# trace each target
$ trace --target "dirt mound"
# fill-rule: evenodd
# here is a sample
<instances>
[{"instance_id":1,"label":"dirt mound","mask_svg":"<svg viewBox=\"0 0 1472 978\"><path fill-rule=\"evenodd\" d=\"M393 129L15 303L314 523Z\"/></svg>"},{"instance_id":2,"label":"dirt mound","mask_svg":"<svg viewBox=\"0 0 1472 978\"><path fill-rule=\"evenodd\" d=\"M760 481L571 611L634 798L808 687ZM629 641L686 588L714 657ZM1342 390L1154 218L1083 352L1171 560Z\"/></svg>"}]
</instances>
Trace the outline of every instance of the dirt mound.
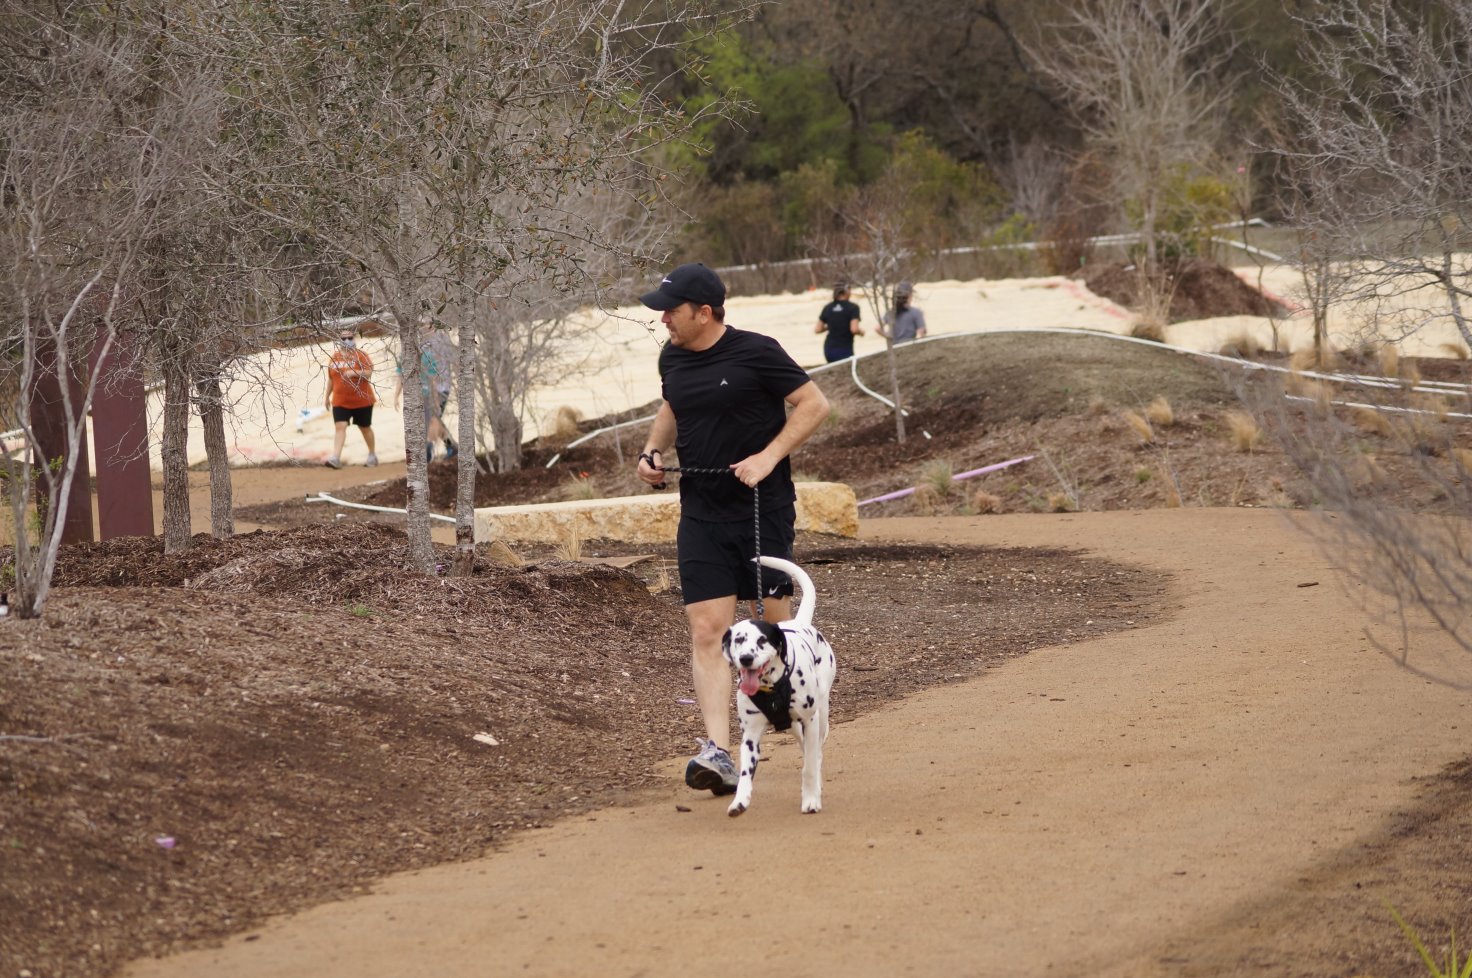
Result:
<instances>
[{"instance_id":1,"label":"dirt mound","mask_svg":"<svg viewBox=\"0 0 1472 978\"><path fill-rule=\"evenodd\" d=\"M1193 259L1178 266L1170 272L1170 285L1173 289L1169 311L1169 321L1176 322L1235 315L1286 316L1287 310L1246 283L1228 268L1204 259ZM1135 264L1101 263L1089 265L1075 274L1091 292L1132 310L1137 309L1139 277Z\"/></svg>"}]
</instances>

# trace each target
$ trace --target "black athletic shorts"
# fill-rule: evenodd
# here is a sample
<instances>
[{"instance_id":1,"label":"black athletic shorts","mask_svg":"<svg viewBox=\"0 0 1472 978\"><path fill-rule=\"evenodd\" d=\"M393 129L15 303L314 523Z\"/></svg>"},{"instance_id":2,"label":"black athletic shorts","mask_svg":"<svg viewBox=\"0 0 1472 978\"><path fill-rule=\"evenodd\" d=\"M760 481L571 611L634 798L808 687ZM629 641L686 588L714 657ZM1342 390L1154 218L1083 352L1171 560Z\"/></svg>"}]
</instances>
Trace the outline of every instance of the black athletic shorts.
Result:
<instances>
[{"instance_id":1,"label":"black athletic shorts","mask_svg":"<svg viewBox=\"0 0 1472 978\"><path fill-rule=\"evenodd\" d=\"M346 408L335 406L332 409L334 423L348 422L362 428L372 427L372 420L373 406L369 405L361 408Z\"/></svg>"},{"instance_id":2,"label":"black athletic shorts","mask_svg":"<svg viewBox=\"0 0 1472 978\"><path fill-rule=\"evenodd\" d=\"M687 604L734 595L740 600L756 600L755 530L752 521L726 522L709 522L681 515L677 533L677 545L683 602ZM791 560L795 531L795 505L789 504L774 511L763 510L761 514L762 535L761 554ZM794 585L788 575L770 568L761 567L762 589L766 597L788 597L794 593Z\"/></svg>"}]
</instances>

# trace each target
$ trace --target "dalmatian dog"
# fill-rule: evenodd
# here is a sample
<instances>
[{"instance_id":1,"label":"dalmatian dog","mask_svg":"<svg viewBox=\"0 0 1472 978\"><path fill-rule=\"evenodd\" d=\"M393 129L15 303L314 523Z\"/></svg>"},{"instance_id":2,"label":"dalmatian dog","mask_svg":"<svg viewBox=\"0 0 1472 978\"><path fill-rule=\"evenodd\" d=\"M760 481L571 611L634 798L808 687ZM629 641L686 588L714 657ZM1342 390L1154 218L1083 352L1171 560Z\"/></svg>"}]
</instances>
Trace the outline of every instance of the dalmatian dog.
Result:
<instances>
[{"instance_id":1,"label":"dalmatian dog","mask_svg":"<svg viewBox=\"0 0 1472 978\"><path fill-rule=\"evenodd\" d=\"M821 775L822 751L829 729L829 698L836 674L836 659L828 640L811 624L817 594L807 573L787 560L762 555L760 564L789 574L801 587L801 600L795 618L778 624L753 619L739 622L727 630L722 639L723 656L739 671L737 704L741 727L739 782L727 815L740 816L750 805L762 737L769 724L777 730L794 729L803 753L801 812L814 813L821 811Z\"/></svg>"}]
</instances>

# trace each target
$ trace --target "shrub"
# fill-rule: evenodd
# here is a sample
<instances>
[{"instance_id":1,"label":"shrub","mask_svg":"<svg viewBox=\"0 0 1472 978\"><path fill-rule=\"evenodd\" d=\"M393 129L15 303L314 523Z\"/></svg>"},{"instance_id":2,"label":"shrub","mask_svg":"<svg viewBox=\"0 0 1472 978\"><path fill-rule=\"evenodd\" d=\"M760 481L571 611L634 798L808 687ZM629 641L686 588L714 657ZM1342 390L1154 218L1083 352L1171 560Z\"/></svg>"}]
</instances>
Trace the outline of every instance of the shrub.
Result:
<instances>
[{"instance_id":1,"label":"shrub","mask_svg":"<svg viewBox=\"0 0 1472 978\"><path fill-rule=\"evenodd\" d=\"M1164 324L1160 319L1153 316L1143 316L1131 326L1129 336L1157 343L1165 343L1165 333Z\"/></svg>"},{"instance_id":2,"label":"shrub","mask_svg":"<svg viewBox=\"0 0 1472 978\"><path fill-rule=\"evenodd\" d=\"M924 515L935 515L941 507L945 498L937 491L934 485L928 482L923 482L915 487L915 491L910 497L913 508Z\"/></svg>"},{"instance_id":3,"label":"shrub","mask_svg":"<svg viewBox=\"0 0 1472 978\"><path fill-rule=\"evenodd\" d=\"M1051 512L1070 512L1074 511L1075 507L1073 499L1070 494L1063 492L1053 492L1048 494L1047 501L1048 507Z\"/></svg>"},{"instance_id":4,"label":"shrub","mask_svg":"<svg viewBox=\"0 0 1472 978\"><path fill-rule=\"evenodd\" d=\"M574 561L581 559L583 551L583 543L582 536L576 526L569 524L562 531L554 552L559 559Z\"/></svg>"},{"instance_id":5,"label":"shrub","mask_svg":"<svg viewBox=\"0 0 1472 978\"><path fill-rule=\"evenodd\" d=\"M1156 396L1147 407L1145 411L1145 417L1154 425L1162 427L1171 427L1175 421L1173 410L1168 400L1163 396Z\"/></svg>"},{"instance_id":6,"label":"shrub","mask_svg":"<svg viewBox=\"0 0 1472 978\"><path fill-rule=\"evenodd\" d=\"M525 565L526 560L518 554L504 541L498 539L490 543L486 549L485 556L492 562L501 566L512 567L520 567Z\"/></svg>"},{"instance_id":7,"label":"shrub","mask_svg":"<svg viewBox=\"0 0 1472 978\"><path fill-rule=\"evenodd\" d=\"M1382 375L1391 378L1399 376L1400 358L1398 349L1392 344L1387 343L1378 349L1378 359Z\"/></svg>"},{"instance_id":8,"label":"shrub","mask_svg":"<svg viewBox=\"0 0 1472 978\"><path fill-rule=\"evenodd\" d=\"M1155 440L1155 433L1149 421L1134 410L1127 409L1121 413L1122 418L1136 435L1142 444L1152 444Z\"/></svg>"},{"instance_id":9,"label":"shrub","mask_svg":"<svg viewBox=\"0 0 1472 978\"><path fill-rule=\"evenodd\" d=\"M1261 346L1254 335L1244 330L1227 338L1218 350L1219 354L1226 356L1234 356L1242 358L1251 358L1257 356L1261 351Z\"/></svg>"},{"instance_id":10,"label":"shrub","mask_svg":"<svg viewBox=\"0 0 1472 978\"><path fill-rule=\"evenodd\" d=\"M994 494L978 489L973 493L970 501L973 511L980 514L1001 514L1004 510L1004 504L1002 498Z\"/></svg>"},{"instance_id":11,"label":"shrub","mask_svg":"<svg viewBox=\"0 0 1472 978\"><path fill-rule=\"evenodd\" d=\"M1231 441L1236 451L1249 454L1261 441L1262 434L1255 418L1249 413L1239 410L1228 411L1225 417L1228 427Z\"/></svg>"},{"instance_id":12,"label":"shrub","mask_svg":"<svg viewBox=\"0 0 1472 978\"><path fill-rule=\"evenodd\" d=\"M585 500L600 498L599 493L587 471L569 476L562 485L563 495L568 501Z\"/></svg>"},{"instance_id":13,"label":"shrub","mask_svg":"<svg viewBox=\"0 0 1472 978\"><path fill-rule=\"evenodd\" d=\"M921 485L928 485L933 489L938 499L944 499L950 496L955 487L953 479L954 471L950 462L943 459L933 459L923 466L921 472Z\"/></svg>"},{"instance_id":14,"label":"shrub","mask_svg":"<svg viewBox=\"0 0 1472 978\"><path fill-rule=\"evenodd\" d=\"M1394 432L1393 426L1383 413L1373 408L1360 406L1351 409L1351 415L1353 422L1360 430L1384 437L1390 437Z\"/></svg>"},{"instance_id":15,"label":"shrub","mask_svg":"<svg viewBox=\"0 0 1472 978\"><path fill-rule=\"evenodd\" d=\"M579 433L579 424L583 419L582 412L576 408L568 405L561 405L545 419L542 426L542 439L548 443L560 446L576 438Z\"/></svg>"}]
</instances>

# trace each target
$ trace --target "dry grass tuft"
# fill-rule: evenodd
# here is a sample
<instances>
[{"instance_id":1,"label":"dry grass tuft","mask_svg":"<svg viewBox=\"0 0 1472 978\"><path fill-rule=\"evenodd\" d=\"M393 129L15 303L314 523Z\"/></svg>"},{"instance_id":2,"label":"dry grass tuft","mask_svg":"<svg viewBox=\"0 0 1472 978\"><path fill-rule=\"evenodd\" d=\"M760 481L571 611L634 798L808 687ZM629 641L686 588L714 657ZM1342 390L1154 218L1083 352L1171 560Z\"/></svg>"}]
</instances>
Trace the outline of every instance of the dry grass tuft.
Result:
<instances>
[{"instance_id":1,"label":"dry grass tuft","mask_svg":"<svg viewBox=\"0 0 1472 978\"><path fill-rule=\"evenodd\" d=\"M1389 437L1394 433L1393 426L1387 417L1381 412L1372 408L1360 406L1351 409L1351 418L1356 427L1365 432L1379 435L1383 437Z\"/></svg>"},{"instance_id":2,"label":"dry grass tuft","mask_svg":"<svg viewBox=\"0 0 1472 978\"><path fill-rule=\"evenodd\" d=\"M1062 491L1049 493L1047 500L1049 510L1056 513L1071 512L1076 508L1071 495Z\"/></svg>"},{"instance_id":3,"label":"dry grass tuft","mask_svg":"<svg viewBox=\"0 0 1472 978\"><path fill-rule=\"evenodd\" d=\"M1155 440L1155 433L1149 421L1134 410L1127 409L1120 413L1122 418L1136 435L1142 444L1153 444Z\"/></svg>"},{"instance_id":4,"label":"dry grass tuft","mask_svg":"<svg viewBox=\"0 0 1472 978\"><path fill-rule=\"evenodd\" d=\"M1250 453L1259 445L1262 439L1262 432L1256 420L1250 413L1240 410L1229 410L1224 417L1229 430L1230 441L1237 452Z\"/></svg>"},{"instance_id":5,"label":"dry grass tuft","mask_svg":"<svg viewBox=\"0 0 1472 978\"><path fill-rule=\"evenodd\" d=\"M973 511L979 514L999 514L1004 512L1005 507L1001 497L983 490L977 490L972 494L970 502Z\"/></svg>"},{"instance_id":6,"label":"dry grass tuft","mask_svg":"<svg viewBox=\"0 0 1472 978\"><path fill-rule=\"evenodd\" d=\"M580 432L578 425L583 419L582 412L576 408L568 405L561 405L544 421L542 437L551 443L561 445L576 438Z\"/></svg>"},{"instance_id":7,"label":"dry grass tuft","mask_svg":"<svg viewBox=\"0 0 1472 978\"><path fill-rule=\"evenodd\" d=\"M1452 342L1441 343L1439 349L1448 357L1461 361L1466 361L1472 357L1472 351L1469 351L1468 347L1460 343Z\"/></svg>"},{"instance_id":8,"label":"dry grass tuft","mask_svg":"<svg viewBox=\"0 0 1472 978\"><path fill-rule=\"evenodd\" d=\"M956 488L953 480L954 470L950 462L943 459L932 459L921 468L921 485L929 485L934 491L937 498L942 500L948 498Z\"/></svg>"},{"instance_id":9,"label":"dry grass tuft","mask_svg":"<svg viewBox=\"0 0 1472 978\"><path fill-rule=\"evenodd\" d=\"M1460 471L1459 473L1461 477L1466 478L1468 474L1472 474L1472 450L1461 448L1454 448L1451 453L1453 461Z\"/></svg>"},{"instance_id":10,"label":"dry grass tuft","mask_svg":"<svg viewBox=\"0 0 1472 978\"><path fill-rule=\"evenodd\" d=\"M1171 427L1175 422L1173 410L1168 400L1163 396L1156 396L1145 409L1145 417L1154 425L1162 427Z\"/></svg>"},{"instance_id":11,"label":"dry grass tuft","mask_svg":"<svg viewBox=\"0 0 1472 978\"><path fill-rule=\"evenodd\" d=\"M1178 486L1171 480L1166 484L1165 499L1164 501L1167 508L1182 508L1183 504L1183 500Z\"/></svg>"},{"instance_id":12,"label":"dry grass tuft","mask_svg":"<svg viewBox=\"0 0 1472 978\"><path fill-rule=\"evenodd\" d=\"M1339 356L1331 347L1325 346L1322 356L1316 356L1315 352L1311 346L1293 353L1290 358L1290 369L1297 371L1326 371L1334 369L1338 365Z\"/></svg>"},{"instance_id":13,"label":"dry grass tuft","mask_svg":"<svg viewBox=\"0 0 1472 978\"><path fill-rule=\"evenodd\" d=\"M1165 343L1165 328L1163 323L1154 318L1141 318L1131 326L1129 336L1157 343Z\"/></svg>"},{"instance_id":14,"label":"dry grass tuft","mask_svg":"<svg viewBox=\"0 0 1472 978\"><path fill-rule=\"evenodd\" d=\"M569 501L586 500L600 498L600 493L587 473L569 475L561 487L565 499Z\"/></svg>"},{"instance_id":15,"label":"dry grass tuft","mask_svg":"<svg viewBox=\"0 0 1472 978\"><path fill-rule=\"evenodd\" d=\"M1398 377L1400 369L1400 357L1398 349L1392 344L1387 343L1378 349L1378 360L1382 375L1391 378Z\"/></svg>"},{"instance_id":16,"label":"dry grass tuft","mask_svg":"<svg viewBox=\"0 0 1472 978\"><path fill-rule=\"evenodd\" d=\"M1414 386L1420 384L1422 380L1422 375L1418 367L1414 361L1403 361L1401 365L1401 371L1400 376L1407 386Z\"/></svg>"},{"instance_id":17,"label":"dry grass tuft","mask_svg":"<svg viewBox=\"0 0 1472 978\"><path fill-rule=\"evenodd\" d=\"M659 561L657 573L647 586L649 593L658 595L666 593L671 589L672 581L665 561Z\"/></svg>"},{"instance_id":18,"label":"dry grass tuft","mask_svg":"<svg viewBox=\"0 0 1472 978\"><path fill-rule=\"evenodd\" d=\"M915 491L910 497L913 507L923 515L936 515L944 503L944 496L938 492L935 486L928 482L923 482L915 487Z\"/></svg>"},{"instance_id":19,"label":"dry grass tuft","mask_svg":"<svg viewBox=\"0 0 1472 978\"><path fill-rule=\"evenodd\" d=\"M498 539L493 541L488 545L485 555L490 561L498 565L515 568L525 566L526 560L517 553L503 540Z\"/></svg>"},{"instance_id":20,"label":"dry grass tuft","mask_svg":"<svg viewBox=\"0 0 1472 978\"><path fill-rule=\"evenodd\" d=\"M1385 479L1385 471L1374 454L1364 453L1354 455L1348 460L1347 469L1347 474L1354 485L1361 488L1381 485Z\"/></svg>"},{"instance_id":21,"label":"dry grass tuft","mask_svg":"<svg viewBox=\"0 0 1472 978\"><path fill-rule=\"evenodd\" d=\"M1401 415L1393 424L1397 438L1401 441L1408 452L1421 455L1435 457L1444 455L1448 449L1444 422L1433 415L1421 414Z\"/></svg>"},{"instance_id":22,"label":"dry grass tuft","mask_svg":"<svg viewBox=\"0 0 1472 978\"><path fill-rule=\"evenodd\" d=\"M1101 416L1107 413L1108 409L1108 404L1105 398L1099 394L1095 394L1090 398L1087 408L1087 413L1091 416Z\"/></svg>"},{"instance_id":23,"label":"dry grass tuft","mask_svg":"<svg viewBox=\"0 0 1472 978\"><path fill-rule=\"evenodd\" d=\"M580 560L583 554L583 541L582 534L575 525L568 524L562 531L559 540L554 549L555 556L562 560L573 561Z\"/></svg>"},{"instance_id":24,"label":"dry grass tuft","mask_svg":"<svg viewBox=\"0 0 1472 978\"><path fill-rule=\"evenodd\" d=\"M1428 392L1413 392L1409 398L1409 407L1432 414L1439 420L1446 420L1450 411L1450 407L1445 397L1440 394Z\"/></svg>"},{"instance_id":25,"label":"dry grass tuft","mask_svg":"<svg viewBox=\"0 0 1472 978\"><path fill-rule=\"evenodd\" d=\"M1241 358L1250 358L1255 357L1261 352L1262 348L1256 337L1247 331L1243 330L1228 337L1217 352L1224 356L1233 356Z\"/></svg>"},{"instance_id":26,"label":"dry grass tuft","mask_svg":"<svg viewBox=\"0 0 1472 978\"><path fill-rule=\"evenodd\" d=\"M1310 399L1314 402L1316 409L1323 413L1327 413L1332 405L1333 388L1331 384L1297 373L1289 374L1286 386L1288 391L1293 394Z\"/></svg>"}]
</instances>

